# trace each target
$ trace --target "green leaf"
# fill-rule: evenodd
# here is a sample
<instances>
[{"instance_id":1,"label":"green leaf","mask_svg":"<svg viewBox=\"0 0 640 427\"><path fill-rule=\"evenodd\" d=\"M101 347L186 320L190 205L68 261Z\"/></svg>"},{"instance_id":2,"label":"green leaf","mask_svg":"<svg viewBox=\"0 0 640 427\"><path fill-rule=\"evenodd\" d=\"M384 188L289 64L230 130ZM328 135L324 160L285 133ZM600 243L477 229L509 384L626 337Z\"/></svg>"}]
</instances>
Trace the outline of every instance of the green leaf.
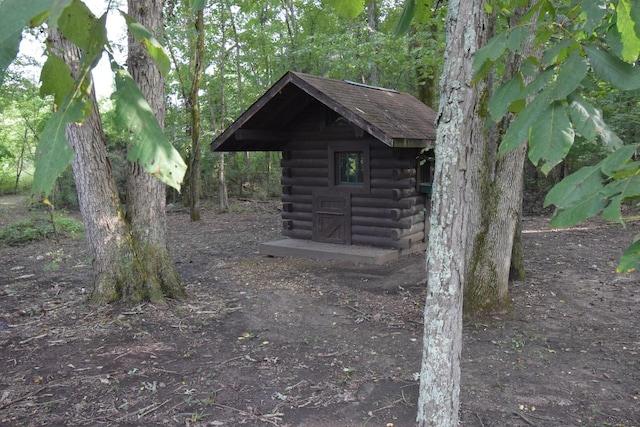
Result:
<instances>
[{"instance_id":1,"label":"green leaf","mask_svg":"<svg viewBox=\"0 0 640 427\"><path fill-rule=\"evenodd\" d=\"M329 0L329 2L336 10L340 16L350 19L353 19L359 15L364 9L364 0Z\"/></svg>"},{"instance_id":2,"label":"green leaf","mask_svg":"<svg viewBox=\"0 0 640 427\"><path fill-rule=\"evenodd\" d=\"M546 174L550 171L552 167L561 162L565 157L574 141L575 134L567 115L564 106L559 102L555 102L543 111L538 118L536 125L531 127L529 139L529 157L533 164L537 165L540 160L543 160L542 172Z\"/></svg>"},{"instance_id":3,"label":"green leaf","mask_svg":"<svg viewBox=\"0 0 640 427\"><path fill-rule=\"evenodd\" d=\"M522 99L521 94L523 86L522 78L518 73L514 77L500 87L492 97L488 105L491 118L494 122L498 122L509 111L512 104L519 99Z\"/></svg>"},{"instance_id":4,"label":"green leaf","mask_svg":"<svg viewBox=\"0 0 640 427\"><path fill-rule=\"evenodd\" d=\"M588 65L584 58L581 57L577 51L573 51L565 62L561 63L557 68L557 74L556 79L552 86L548 88L548 92L552 97L552 99L557 100L563 99L576 90L588 72Z\"/></svg>"},{"instance_id":5,"label":"green leaf","mask_svg":"<svg viewBox=\"0 0 640 427\"><path fill-rule=\"evenodd\" d=\"M586 17L585 28L584 28L587 33L593 32L596 28L600 26L602 20L607 12L607 6L604 0L589 0L581 3L581 8Z\"/></svg>"},{"instance_id":6,"label":"green leaf","mask_svg":"<svg viewBox=\"0 0 640 427\"><path fill-rule=\"evenodd\" d=\"M584 47L590 60L591 65L595 73L602 79L618 89L627 90L633 90L640 89L640 69L623 61L607 52L589 44Z\"/></svg>"},{"instance_id":7,"label":"green leaf","mask_svg":"<svg viewBox=\"0 0 640 427\"><path fill-rule=\"evenodd\" d=\"M35 170L32 189L32 194L39 198L42 194L47 198L55 181L73 159L73 151L66 137L66 124L73 122L81 122L84 118L85 103L75 99L69 94L59 109L48 120L37 145L35 159Z\"/></svg>"},{"instance_id":8,"label":"green leaf","mask_svg":"<svg viewBox=\"0 0 640 427\"><path fill-rule=\"evenodd\" d=\"M61 106L65 98L75 85L75 81L67 64L57 55L50 51L41 71L40 81L41 81L40 96L54 95L54 105Z\"/></svg>"},{"instance_id":9,"label":"green leaf","mask_svg":"<svg viewBox=\"0 0 640 427\"><path fill-rule=\"evenodd\" d=\"M116 68L116 90L112 95L116 108L116 115L118 122L128 129L131 133L131 147L127 157L129 161L138 163L147 171L166 184L179 190L186 170L186 165L181 156L166 137L158 123L151 108L129 74L123 68Z\"/></svg>"},{"instance_id":10,"label":"green leaf","mask_svg":"<svg viewBox=\"0 0 640 427\"><path fill-rule=\"evenodd\" d=\"M615 173L623 168L632 158L638 148L638 144L628 144L630 145L625 145L610 154L598 164L604 174L610 177L614 176Z\"/></svg>"},{"instance_id":11,"label":"green leaf","mask_svg":"<svg viewBox=\"0 0 640 427\"><path fill-rule=\"evenodd\" d=\"M171 66L171 60L159 42L148 29L139 23L131 16L120 10L121 15L125 18L126 23L129 30L136 40L142 44L156 63L161 74L165 76L170 72Z\"/></svg>"},{"instance_id":12,"label":"green leaf","mask_svg":"<svg viewBox=\"0 0 640 427\"><path fill-rule=\"evenodd\" d=\"M598 165L584 167L566 177L558 183L550 190L545 199L544 208L553 204L560 209L568 207L574 204L578 201L600 191L603 187L603 182L604 178Z\"/></svg>"},{"instance_id":13,"label":"green leaf","mask_svg":"<svg viewBox=\"0 0 640 427\"><path fill-rule=\"evenodd\" d=\"M622 59L625 61L630 63L635 62L640 54L640 39L639 39L635 29L638 22L634 20L631 13L632 3L628 0L619 0L616 12L616 26L621 36L623 46L622 53Z\"/></svg>"},{"instance_id":14,"label":"green leaf","mask_svg":"<svg viewBox=\"0 0 640 427\"><path fill-rule=\"evenodd\" d=\"M82 2L78 0L73 0L69 6L64 10L58 21L59 28L63 35L71 42L84 51L89 47L95 23L97 19L87 6Z\"/></svg>"},{"instance_id":15,"label":"green leaf","mask_svg":"<svg viewBox=\"0 0 640 427\"><path fill-rule=\"evenodd\" d=\"M407 33L409 29L415 13L415 0L407 0L403 8L402 13L399 19L396 27L393 33L397 36L402 35Z\"/></svg>"},{"instance_id":16,"label":"green leaf","mask_svg":"<svg viewBox=\"0 0 640 427\"><path fill-rule=\"evenodd\" d=\"M547 48L544 51L541 58L541 63L548 65L552 65L563 61L567 58L568 54L571 50L575 49L580 46L571 38L564 38L556 43L552 44Z\"/></svg>"},{"instance_id":17,"label":"green leaf","mask_svg":"<svg viewBox=\"0 0 640 427\"><path fill-rule=\"evenodd\" d=\"M8 36L5 40L0 41L0 88L4 81L4 77L6 70L15 58L19 50L19 46L22 38L22 28L13 34Z\"/></svg>"},{"instance_id":18,"label":"green leaf","mask_svg":"<svg viewBox=\"0 0 640 427\"><path fill-rule=\"evenodd\" d=\"M490 39L487 45L476 51L473 61L473 68L476 73L483 68L487 61L494 61L498 58L503 55L507 47L508 36L509 32L503 32Z\"/></svg>"},{"instance_id":19,"label":"green leaf","mask_svg":"<svg viewBox=\"0 0 640 427\"><path fill-rule=\"evenodd\" d=\"M508 49L512 52L518 53L522 52L522 48L523 44L530 35L528 27L523 26L517 26L511 30L508 36L507 43Z\"/></svg>"},{"instance_id":20,"label":"green leaf","mask_svg":"<svg viewBox=\"0 0 640 427\"><path fill-rule=\"evenodd\" d=\"M548 106L550 102L545 96L538 96L531 101L517 116L510 125L505 134L500 144L499 151L499 155L503 156L519 146L523 143L528 140L530 129L534 124L538 123L538 119L541 114Z\"/></svg>"},{"instance_id":21,"label":"green leaf","mask_svg":"<svg viewBox=\"0 0 640 427\"><path fill-rule=\"evenodd\" d=\"M595 193L583 199L582 199L576 204L564 209L557 209L550 223L551 227L568 227L573 226L582 222L589 218L596 216L606 205L606 201L600 193Z\"/></svg>"},{"instance_id":22,"label":"green leaf","mask_svg":"<svg viewBox=\"0 0 640 427\"><path fill-rule=\"evenodd\" d=\"M634 271L640 268L640 240L637 240L631 245L627 248L621 257L619 264L615 270L619 273L629 273Z\"/></svg>"},{"instance_id":23,"label":"green leaf","mask_svg":"<svg viewBox=\"0 0 640 427\"><path fill-rule=\"evenodd\" d=\"M189 0L190 6L192 10L192 13L196 13L201 10L205 8L206 4L206 0Z\"/></svg>"},{"instance_id":24,"label":"green leaf","mask_svg":"<svg viewBox=\"0 0 640 427\"><path fill-rule=\"evenodd\" d=\"M0 3L0 86L2 85L4 78L5 71L17 55L21 38L22 30L29 25L30 19L48 9L51 5L51 0L2 0Z\"/></svg>"},{"instance_id":25,"label":"green leaf","mask_svg":"<svg viewBox=\"0 0 640 427\"><path fill-rule=\"evenodd\" d=\"M594 107L580 95L575 93L568 96L572 121L577 132L588 141L595 142L598 137L604 146L610 150L614 150L624 145L622 141L608 126L604 121L602 116L602 112Z\"/></svg>"}]
</instances>

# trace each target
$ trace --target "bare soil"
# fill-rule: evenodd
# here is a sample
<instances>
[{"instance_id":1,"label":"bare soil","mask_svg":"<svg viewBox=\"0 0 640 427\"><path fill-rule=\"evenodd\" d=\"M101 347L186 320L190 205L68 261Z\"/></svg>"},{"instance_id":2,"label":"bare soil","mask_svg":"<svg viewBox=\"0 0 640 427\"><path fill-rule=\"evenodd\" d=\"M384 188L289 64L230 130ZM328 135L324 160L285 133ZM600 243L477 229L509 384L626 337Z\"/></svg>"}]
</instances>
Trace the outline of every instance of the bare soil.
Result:
<instances>
[{"instance_id":1,"label":"bare soil","mask_svg":"<svg viewBox=\"0 0 640 427\"><path fill-rule=\"evenodd\" d=\"M93 307L85 302L91 290L91 267L82 238L42 241L22 246L0 247L0 426L81 426L415 426L422 343L422 315L425 287L424 256L410 256L380 267L299 259L265 258L257 253L258 242L281 238L278 203L238 202L235 211L221 214L205 208L202 222L190 223L187 211L168 212L170 246L190 299L170 302L165 306L152 305ZM625 227L597 222L569 230L549 230L546 218L532 217L524 220L527 279L512 285L513 309L509 314L472 320L465 323L462 362L462 426L640 426L640 275L615 275L618 256L640 230L640 222L631 222ZM0 226L28 214L21 199L0 197Z\"/></svg>"}]
</instances>

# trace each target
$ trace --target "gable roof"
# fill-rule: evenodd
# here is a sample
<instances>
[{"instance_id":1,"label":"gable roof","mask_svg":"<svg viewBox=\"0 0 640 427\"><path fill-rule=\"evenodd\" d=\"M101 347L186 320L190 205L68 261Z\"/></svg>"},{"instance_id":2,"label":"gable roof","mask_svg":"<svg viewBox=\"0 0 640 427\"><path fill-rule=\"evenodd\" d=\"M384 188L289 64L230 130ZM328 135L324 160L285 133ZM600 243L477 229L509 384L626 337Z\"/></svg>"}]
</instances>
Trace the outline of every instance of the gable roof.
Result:
<instances>
[{"instance_id":1,"label":"gable roof","mask_svg":"<svg viewBox=\"0 0 640 427\"><path fill-rule=\"evenodd\" d=\"M435 111L409 94L347 81L324 78L296 72L288 72L251 106L230 126L212 142L211 149L215 151L278 151L288 140L288 127L295 119L297 114L314 101L319 102L340 115L352 124L360 128L390 147L426 147L433 146L436 138Z\"/></svg>"}]
</instances>

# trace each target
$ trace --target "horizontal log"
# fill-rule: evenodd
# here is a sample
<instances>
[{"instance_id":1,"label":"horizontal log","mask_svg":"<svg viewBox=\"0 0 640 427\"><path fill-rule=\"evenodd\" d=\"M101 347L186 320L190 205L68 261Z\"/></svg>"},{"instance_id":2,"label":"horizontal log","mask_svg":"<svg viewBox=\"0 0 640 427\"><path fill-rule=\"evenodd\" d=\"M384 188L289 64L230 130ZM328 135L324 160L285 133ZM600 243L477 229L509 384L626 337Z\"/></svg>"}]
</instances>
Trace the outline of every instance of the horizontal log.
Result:
<instances>
[{"instance_id":1,"label":"horizontal log","mask_svg":"<svg viewBox=\"0 0 640 427\"><path fill-rule=\"evenodd\" d=\"M416 169L410 168L405 169L393 168L381 168L377 169L373 169L369 172L372 179L384 179L395 180L409 178L414 178L418 175Z\"/></svg>"},{"instance_id":2,"label":"horizontal log","mask_svg":"<svg viewBox=\"0 0 640 427\"><path fill-rule=\"evenodd\" d=\"M328 177L328 168L294 168L288 167L282 169L282 176L291 177Z\"/></svg>"},{"instance_id":3,"label":"horizontal log","mask_svg":"<svg viewBox=\"0 0 640 427\"><path fill-rule=\"evenodd\" d=\"M312 212L313 208L312 204L310 203L301 203L283 202L283 206L282 210L285 212Z\"/></svg>"},{"instance_id":4,"label":"horizontal log","mask_svg":"<svg viewBox=\"0 0 640 427\"><path fill-rule=\"evenodd\" d=\"M311 212L289 212L283 211L281 214L282 219L289 220L306 221L311 223L313 220L313 213Z\"/></svg>"},{"instance_id":5,"label":"horizontal log","mask_svg":"<svg viewBox=\"0 0 640 427\"><path fill-rule=\"evenodd\" d=\"M312 222L306 221L301 221L288 219L284 219L282 223L283 227L282 226L283 230L297 230L295 229L304 230L312 230L312 226L313 226Z\"/></svg>"},{"instance_id":6,"label":"horizontal log","mask_svg":"<svg viewBox=\"0 0 640 427\"><path fill-rule=\"evenodd\" d=\"M415 188L399 189L395 188L391 189L381 188L371 188L369 193L373 196L397 201L404 198L413 197L419 194Z\"/></svg>"},{"instance_id":7,"label":"horizontal log","mask_svg":"<svg viewBox=\"0 0 640 427\"><path fill-rule=\"evenodd\" d=\"M388 238L392 240L399 240L403 238L408 237L420 232L423 232L425 227L424 222L415 224L410 229L391 228L368 226L364 226L352 225L351 230L352 232L352 236L375 236Z\"/></svg>"},{"instance_id":8,"label":"horizontal log","mask_svg":"<svg viewBox=\"0 0 640 427\"><path fill-rule=\"evenodd\" d=\"M371 179L371 188L382 188L389 189L387 188L410 189L415 189L416 185L416 178L406 178L398 180L390 179Z\"/></svg>"},{"instance_id":9,"label":"horizontal log","mask_svg":"<svg viewBox=\"0 0 640 427\"><path fill-rule=\"evenodd\" d=\"M281 201L284 203L305 204L312 205L313 201L313 197L311 194L307 195L293 194L281 194Z\"/></svg>"},{"instance_id":10,"label":"horizontal log","mask_svg":"<svg viewBox=\"0 0 640 427\"><path fill-rule=\"evenodd\" d=\"M299 239L306 240L311 240L312 238L312 230L302 230L298 229L284 230L283 228L282 235L286 237Z\"/></svg>"},{"instance_id":11,"label":"horizontal log","mask_svg":"<svg viewBox=\"0 0 640 427\"><path fill-rule=\"evenodd\" d=\"M281 159L280 163L281 167L286 168L321 168L328 169L328 160L325 155L325 158L321 159Z\"/></svg>"},{"instance_id":12,"label":"horizontal log","mask_svg":"<svg viewBox=\"0 0 640 427\"><path fill-rule=\"evenodd\" d=\"M287 159L293 160L291 159L321 159L328 160L328 150L326 146L324 149L311 149L293 150L289 150L291 156Z\"/></svg>"},{"instance_id":13,"label":"horizontal log","mask_svg":"<svg viewBox=\"0 0 640 427\"><path fill-rule=\"evenodd\" d=\"M404 198L400 200L396 200L388 198L374 197L370 195L364 195L360 196L352 195L351 202L352 207L374 207L398 209L409 209L417 205L424 206L424 196L419 196Z\"/></svg>"},{"instance_id":14,"label":"horizontal log","mask_svg":"<svg viewBox=\"0 0 640 427\"><path fill-rule=\"evenodd\" d=\"M376 236L370 236L352 235L352 244L357 245L366 245L389 248L402 249L408 249L415 245L420 244L424 241L424 232L420 232L413 235L397 240Z\"/></svg>"},{"instance_id":15,"label":"horizontal log","mask_svg":"<svg viewBox=\"0 0 640 427\"><path fill-rule=\"evenodd\" d=\"M317 140L311 140L307 138L302 139L297 139L297 135L290 135L290 139L286 147L287 150L296 150L294 151L303 150L327 150L328 145L329 141L321 139Z\"/></svg>"},{"instance_id":16,"label":"horizontal log","mask_svg":"<svg viewBox=\"0 0 640 427\"><path fill-rule=\"evenodd\" d=\"M286 177L282 176L281 179L281 185L301 186L328 187L328 177Z\"/></svg>"},{"instance_id":17,"label":"horizontal log","mask_svg":"<svg viewBox=\"0 0 640 427\"><path fill-rule=\"evenodd\" d=\"M414 168L417 164L417 160L412 161L410 160L402 160L387 158L381 158L379 159L370 159L371 167L373 169L396 169L405 169Z\"/></svg>"},{"instance_id":18,"label":"horizontal log","mask_svg":"<svg viewBox=\"0 0 640 427\"><path fill-rule=\"evenodd\" d=\"M393 219L393 215L392 210L388 208L370 207L361 207L355 206L357 207L352 206L351 211L352 215L360 216L375 217L380 218Z\"/></svg>"},{"instance_id":19,"label":"horizontal log","mask_svg":"<svg viewBox=\"0 0 640 427\"><path fill-rule=\"evenodd\" d=\"M405 218L396 221L389 219L378 218L372 217L356 216L352 216L351 221L352 226L356 225L369 226L389 228L396 228L409 229L416 223L420 222L420 218L416 216Z\"/></svg>"},{"instance_id":20,"label":"horizontal log","mask_svg":"<svg viewBox=\"0 0 640 427\"><path fill-rule=\"evenodd\" d=\"M427 213L424 203L419 205L415 205L410 208L406 209L392 209L390 212L390 218L394 220L399 220L399 219L415 215L426 215Z\"/></svg>"}]
</instances>

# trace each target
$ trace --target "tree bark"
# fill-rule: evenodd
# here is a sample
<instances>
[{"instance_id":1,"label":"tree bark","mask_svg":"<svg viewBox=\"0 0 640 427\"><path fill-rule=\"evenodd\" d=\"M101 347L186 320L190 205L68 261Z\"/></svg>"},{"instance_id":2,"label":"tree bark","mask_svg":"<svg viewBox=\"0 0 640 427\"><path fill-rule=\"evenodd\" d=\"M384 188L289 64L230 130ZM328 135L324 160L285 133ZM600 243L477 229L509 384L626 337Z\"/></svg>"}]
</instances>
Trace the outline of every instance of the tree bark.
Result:
<instances>
[{"instance_id":1,"label":"tree bark","mask_svg":"<svg viewBox=\"0 0 640 427\"><path fill-rule=\"evenodd\" d=\"M471 204L470 232L467 247L467 270L465 275L464 310L465 315L472 316L482 313L505 312L511 308L511 299L509 291L509 282L513 252L518 256L522 246L514 246L514 242L520 237L517 233L521 217L522 203L524 163L526 158L526 144L522 145L503 157L498 156L498 148L503 135L513 119L513 116L507 116L487 133L485 138L477 138L476 155L472 156L469 163L470 185L467 194L467 202ZM511 53L506 62L504 81L509 80L518 73L523 58L533 53L532 39L528 41L521 54ZM482 102L487 104L494 91L492 79L486 84L476 84ZM513 11L511 18L511 24L515 25L517 21L529 8L520 7ZM490 21L480 46L484 46L494 32L494 24ZM487 120L487 109L484 104L480 110L480 120ZM518 274L524 274L521 263L518 267Z\"/></svg>"},{"instance_id":2,"label":"tree bark","mask_svg":"<svg viewBox=\"0 0 640 427\"><path fill-rule=\"evenodd\" d=\"M67 139L75 154L71 164L77 192L79 207L85 231L88 251L93 263L94 284L91 299L98 302L109 302L119 299L121 286L127 282L132 273L130 269L133 265L134 253L132 243L119 199L117 187L107 153L106 142L98 109L93 85L88 99L91 104L91 113L82 124L69 123L66 128ZM53 32L49 37L56 49L58 54L72 70L72 74L77 78L81 54L80 50L57 32Z\"/></svg>"},{"instance_id":3,"label":"tree bark","mask_svg":"<svg viewBox=\"0 0 640 427\"><path fill-rule=\"evenodd\" d=\"M193 78L189 94L188 104L190 109L191 123L190 121L191 135L191 150L189 158L188 170L190 191L190 217L192 221L200 221L200 207L201 185L200 172L201 150L200 142L201 126L199 99L199 93L204 67L204 56L205 52L204 43L204 14L201 8L196 14L195 24L196 32L196 42L193 57Z\"/></svg>"},{"instance_id":4,"label":"tree bark","mask_svg":"<svg viewBox=\"0 0 640 427\"><path fill-rule=\"evenodd\" d=\"M181 298L185 296L185 291L180 281L173 261L169 253L166 232L166 203L165 184L143 170L139 163L130 164L127 177L127 218L130 225L137 256L137 261L144 275L141 281L135 280L128 283L122 288L123 299L134 301L148 299L153 302L163 301L165 297L172 298ZM155 63L140 43L129 33L128 48L128 69L154 112L160 126L164 128L166 111L165 106L165 92L164 79ZM162 32L163 25L162 18L163 0L128 0L128 13L156 36Z\"/></svg>"},{"instance_id":5,"label":"tree bark","mask_svg":"<svg viewBox=\"0 0 640 427\"><path fill-rule=\"evenodd\" d=\"M486 26L485 0L450 0L449 4L446 25L447 40L440 92L434 189L430 219L429 246L427 253L427 266L428 288L425 306L423 348L417 420L419 426L434 426L451 427L459 424L460 360L462 341L462 300L466 266L465 247L468 241L468 221L471 215L470 207L465 199L470 187L468 164L475 152L476 138L482 138L482 124L479 115L480 102L477 91L471 88L473 55L480 46L483 31Z\"/></svg>"}]
</instances>

